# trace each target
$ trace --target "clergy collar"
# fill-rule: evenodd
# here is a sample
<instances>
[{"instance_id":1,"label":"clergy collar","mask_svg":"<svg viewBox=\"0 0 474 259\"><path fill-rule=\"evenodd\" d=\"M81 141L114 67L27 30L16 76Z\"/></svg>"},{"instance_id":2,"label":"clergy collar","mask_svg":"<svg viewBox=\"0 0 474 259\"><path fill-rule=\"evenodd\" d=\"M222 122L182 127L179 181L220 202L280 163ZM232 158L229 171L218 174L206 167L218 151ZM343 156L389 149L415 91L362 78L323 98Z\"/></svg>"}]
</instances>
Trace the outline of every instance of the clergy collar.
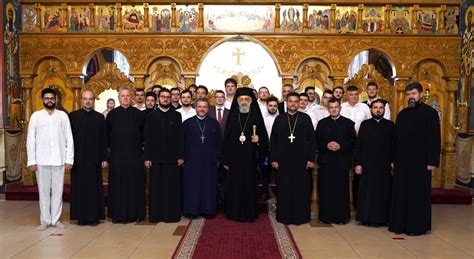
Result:
<instances>
[{"instance_id":1,"label":"clergy collar","mask_svg":"<svg viewBox=\"0 0 474 259\"><path fill-rule=\"evenodd\" d=\"M168 112L170 109L170 107L167 107L165 110L164 108L160 106L159 109L163 112Z\"/></svg>"},{"instance_id":2,"label":"clergy collar","mask_svg":"<svg viewBox=\"0 0 474 259\"><path fill-rule=\"evenodd\" d=\"M130 106L125 107L123 106L119 106L123 109L126 110L130 108L131 107L133 106L128 105Z\"/></svg>"},{"instance_id":3,"label":"clergy collar","mask_svg":"<svg viewBox=\"0 0 474 259\"><path fill-rule=\"evenodd\" d=\"M88 110L84 107L81 109L84 110L86 112L91 112L93 109L92 108Z\"/></svg>"},{"instance_id":4,"label":"clergy collar","mask_svg":"<svg viewBox=\"0 0 474 259\"><path fill-rule=\"evenodd\" d=\"M378 124L381 120L385 119L383 117L379 119L377 119L373 117L373 118Z\"/></svg>"},{"instance_id":5,"label":"clergy collar","mask_svg":"<svg viewBox=\"0 0 474 259\"><path fill-rule=\"evenodd\" d=\"M331 119L333 119L335 121L339 119L341 116L339 113L338 117L334 118L331 116L330 115Z\"/></svg>"},{"instance_id":6,"label":"clergy collar","mask_svg":"<svg viewBox=\"0 0 474 259\"><path fill-rule=\"evenodd\" d=\"M294 115L299 111L295 111L294 113L291 113L290 111L286 112L290 115Z\"/></svg>"},{"instance_id":7,"label":"clergy collar","mask_svg":"<svg viewBox=\"0 0 474 259\"><path fill-rule=\"evenodd\" d=\"M198 115L196 115L198 119L203 120L204 120L207 116L202 117Z\"/></svg>"}]
</instances>

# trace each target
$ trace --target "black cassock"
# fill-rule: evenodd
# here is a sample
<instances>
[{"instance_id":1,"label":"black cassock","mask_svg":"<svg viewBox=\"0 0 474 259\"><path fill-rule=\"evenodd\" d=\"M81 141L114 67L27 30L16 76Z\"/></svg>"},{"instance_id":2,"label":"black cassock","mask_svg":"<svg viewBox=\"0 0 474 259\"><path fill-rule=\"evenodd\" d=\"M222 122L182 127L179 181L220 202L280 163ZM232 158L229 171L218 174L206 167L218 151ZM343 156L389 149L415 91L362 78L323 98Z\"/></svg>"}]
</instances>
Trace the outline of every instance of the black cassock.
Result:
<instances>
[{"instance_id":1,"label":"black cassock","mask_svg":"<svg viewBox=\"0 0 474 259\"><path fill-rule=\"evenodd\" d=\"M431 230L431 172L427 170L427 166L430 165L438 167L440 159L440 125L438 113L428 105L422 103L413 108L406 108L399 113L396 122L396 139L395 172L393 179L393 186L389 230L398 233L407 233L422 234Z\"/></svg>"},{"instance_id":2,"label":"black cassock","mask_svg":"<svg viewBox=\"0 0 474 259\"><path fill-rule=\"evenodd\" d=\"M71 220L78 220L79 223L88 224L93 224L105 219L102 172L101 165L102 161L107 161L107 142L106 123L103 115L93 110L87 111L80 109L69 114L70 121L74 140L74 165L71 172L71 184L70 217Z\"/></svg>"},{"instance_id":3,"label":"black cassock","mask_svg":"<svg viewBox=\"0 0 474 259\"><path fill-rule=\"evenodd\" d=\"M379 122L372 118L362 122L359 132L355 155L355 165L362 165L362 172L359 183L357 207L357 220L365 224L371 224L384 225L388 223L389 216L392 178L390 165L393 161L394 153L394 123L383 118Z\"/></svg>"},{"instance_id":4,"label":"black cassock","mask_svg":"<svg viewBox=\"0 0 474 259\"><path fill-rule=\"evenodd\" d=\"M298 112L292 116L287 113L281 114L276 118L272 128L270 147L271 152L270 157L270 162L278 162L279 168L276 175L278 188L277 195L277 221L286 224L303 224L308 222L311 217L311 169L306 168L308 162L314 162L315 152L316 152L314 128L313 129L311 118L305 113ZM293 135L295 137L292 144L290 138L290 128L289 123L294 130Z\"/></svg>"},{"instance_id":5,"label":"black cassock","mask_svg":"<svg viewBox=\"0 0 474 259\"><path fill-rule=\"evenodd\" d=\"M178 164L178 159L184 159L184 138L181 118L181 114L173 109L163 112L160 108L149 113L146 118L145 129L145 160L153 161L150 169L149 178L148 200L149 204L149 222L178 222L181 218L181 173Z\"/></svg>"},{"instance_id":6,"label":"black cassock","mask_svg":"<svg viewBox=\"0 0 474 259\"><path fill-rule=\"evenodd\" d=\"M109 180L108 217L117 222L130 222L145 219L145 193L144 189L145 183L145 175L143 163L143 153L142 149L143 137L144 113L134 107L124 108L120 106L110 111L106 118L109 141L110 153Z\"/></svg>"},{"instance_id":7,"label":"black cassock","mask_svg":"<svg viewBox=\"0 0 474 259\"><path fill-rule=\"evenodd\" d=\"M256 195L257 187L257 152L263 157L268 147L268 138L265 126L261 117L254 114L251 112L261 112L253 110L248 114L244 114L237 112L231 112L228 118L224 135L223 150L220 164L229 166L227 173L225 192L225 208L226 218L241 222L254 222L257 218L257 199ZM248 116L250 116L244 130L245 139L243 145L239 139L241 135L241 130L239 123L238 116L240 117L242 129ZM256 133L259 137L259 144L251 143L251 137L253 134L253 125L256 125Z\"/></svg>"},{"instance_id":8,"label":"black cassock","mask_svg":"<svg viewBox=\"0 0 474 259\"><path fill-rule=\"evenodd\" d=\"M349 169L351 168L353 159L353 150L355 146L356 138L354 127L354 122L345 117L341 116L335 120L331 117L326 117L319 122L316 131L316 144L319 152L318 157L319 168L318 179L319 215L319 220L330 223L346 223L350 218L349 174ZM336 151L332 151L327 148L327 143L334 141L340 145L340 149Z\"/></svg>"}]
</instances>

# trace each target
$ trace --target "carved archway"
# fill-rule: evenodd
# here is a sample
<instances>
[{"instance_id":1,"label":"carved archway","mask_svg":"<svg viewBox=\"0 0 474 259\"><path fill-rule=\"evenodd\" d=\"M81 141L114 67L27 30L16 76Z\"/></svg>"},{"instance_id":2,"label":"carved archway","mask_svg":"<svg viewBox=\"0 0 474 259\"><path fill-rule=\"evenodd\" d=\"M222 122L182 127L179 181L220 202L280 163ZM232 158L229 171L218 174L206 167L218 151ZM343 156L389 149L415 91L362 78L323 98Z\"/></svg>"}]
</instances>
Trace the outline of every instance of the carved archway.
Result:
<instances>
[{"instance_id":1,"label":"carved archway","mask_svg":"<svg viewBox=\"0 0 474 259\"><path fill-rule=\"evenodd\" d=\"M134 85L132 81L118 68L116 63L105 63L99 72L88 81L85 86L85 89L91 90L97 98L103 91L110 89L117 90L123 86L127 86L134 90Z\"/></svg>"},{"instance_id":2,"label":"carved archway","mask_svg":"<svg viewBox=\"0 0 474 259\"><path fill-rule=\"evenodd\" d=\"M296 83L296 87L295 91L299 92L303 92L305 88L309 86L314 86L316 89L316 91L321 97L324 90L331 88L332 82L329 81L329 76L331 72L330 68L327 63L320 59L316 58L310 58L303 61L298 67L296 71L297 77Z\"/></svg>"},{"instance_id":3,"label":"carved archway","mask_svg":"<svg viewBox=\"0 0 474 259\"><path fill-rule=\"evenodd\" d=\"M169 88L176 87L183 89L185 88L184 80L182 74L182 69L179 63L175 60L169 57L159 57L152 62L148 69L148 77L144 80L145 91L155 85L161 85Z\"/></svg>"},{"instance_id":4,"label":"carved archway","mask_svg":"<svg viewBox=\"0 0 474 259\"><path fill-rule=\"evenodd\" d=\"M379 96L383 99L389 101L389 103L394 103L395 91L393 84L389 81L379 72L375 68L373 64L368 65L364 64L358 72L351 78L346 82L346 85L353 85L358 87L361 93L360 98L361 102L367 100L366 87L369 82L376 82L379 87Z\"/></svg>"}]
</instances>

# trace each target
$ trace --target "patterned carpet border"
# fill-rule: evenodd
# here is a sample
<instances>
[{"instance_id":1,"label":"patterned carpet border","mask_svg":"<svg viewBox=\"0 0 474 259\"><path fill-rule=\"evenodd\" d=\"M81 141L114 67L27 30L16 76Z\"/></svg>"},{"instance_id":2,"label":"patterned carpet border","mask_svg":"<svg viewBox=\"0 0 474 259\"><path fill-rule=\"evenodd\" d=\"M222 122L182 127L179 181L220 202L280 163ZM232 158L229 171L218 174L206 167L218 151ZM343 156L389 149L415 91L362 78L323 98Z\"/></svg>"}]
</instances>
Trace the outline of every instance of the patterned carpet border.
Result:
<instances>
[{"instance_id":1,"label":"patterned carpet border","mask_svg":"<svg viewBox=\"0 0 474 259\"><path fill-rule=\"evenodd\" d=\"M172 257L174 259L186 259L193 258L193 255L200 236L204 227L205 219L202 218L200 219L191 220L174 253ZM276 221L274 215L266 215L269 217L276 241L278 245L280 252L282 258L291 259L301 259L302 255L297 247L293 236L290 230L287 226Z\"/></svg>"},{"instance_id":2,"label":"patterned carpet border","mask_svg":"<svg viewBox=\"0 0 474 259\"><path fill-rule=\"evenodd\" d=\"M182 259L192 258L193 253L196 246L205 221L202 217L201 219L190 220L187 228L178 245L178 247L171 258Z\"/></svg>"}]
</instances>

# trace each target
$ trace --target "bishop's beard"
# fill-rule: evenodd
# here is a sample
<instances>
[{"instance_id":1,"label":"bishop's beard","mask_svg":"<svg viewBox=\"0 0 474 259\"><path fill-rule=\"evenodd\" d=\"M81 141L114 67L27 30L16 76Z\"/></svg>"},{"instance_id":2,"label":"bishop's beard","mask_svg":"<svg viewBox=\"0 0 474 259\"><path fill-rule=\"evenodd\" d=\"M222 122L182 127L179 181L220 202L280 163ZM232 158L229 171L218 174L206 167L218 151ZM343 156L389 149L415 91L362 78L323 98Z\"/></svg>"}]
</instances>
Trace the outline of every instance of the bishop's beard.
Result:
<instances>
[{"instance_id":1,"label":"bishop's beard","mask_svg":"<svg viewBox=\"0 0 474 259\"><path fill-rule=\"evenodd\" d=\"M246 106L242 105L243 106L239 106L239 112L242 113L249 113L250 111L250 106Z\"/></svg>"}]
</instances>

